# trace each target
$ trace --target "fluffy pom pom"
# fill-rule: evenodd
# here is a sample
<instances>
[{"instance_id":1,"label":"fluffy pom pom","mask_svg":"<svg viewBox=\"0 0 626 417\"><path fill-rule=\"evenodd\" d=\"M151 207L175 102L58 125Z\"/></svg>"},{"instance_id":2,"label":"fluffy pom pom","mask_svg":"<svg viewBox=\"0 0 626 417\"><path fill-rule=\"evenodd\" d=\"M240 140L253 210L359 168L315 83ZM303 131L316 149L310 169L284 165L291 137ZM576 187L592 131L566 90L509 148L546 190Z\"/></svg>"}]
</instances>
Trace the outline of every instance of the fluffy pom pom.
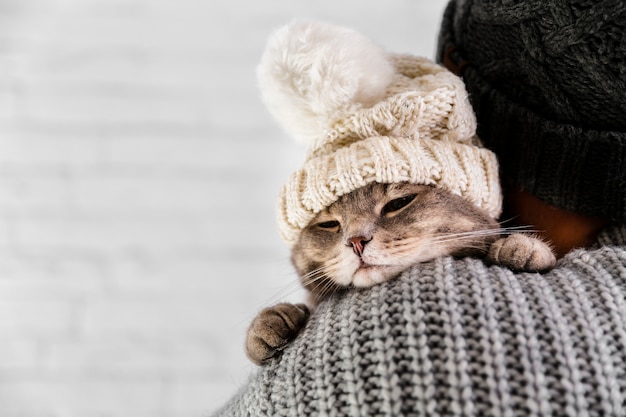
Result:
<instances>
[{"instance_id":1,"label":"fluffy pom pom","mask_svg":"<svg viewBox=\"0 0 626 417\"><path fill-rule=\"evenodd\" d=\"M395 70L384 50L369 39L353 30L321 22L294 21L276 31L268 42L257 71L262 97L269 110L284 128L298 140L308 142L318 139L333 120L346 112L365 107L369 107L382 99L395 74Z\"/></svg>"}]
</instances>

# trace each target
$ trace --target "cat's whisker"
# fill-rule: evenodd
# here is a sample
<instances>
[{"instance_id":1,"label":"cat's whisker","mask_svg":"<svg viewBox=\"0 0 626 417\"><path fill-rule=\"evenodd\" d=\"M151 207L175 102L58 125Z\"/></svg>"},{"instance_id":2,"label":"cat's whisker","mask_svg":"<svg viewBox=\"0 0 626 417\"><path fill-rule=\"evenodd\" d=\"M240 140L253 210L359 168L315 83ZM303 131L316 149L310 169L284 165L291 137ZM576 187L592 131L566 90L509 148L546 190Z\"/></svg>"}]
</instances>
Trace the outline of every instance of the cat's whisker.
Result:
<instances>
[{"instance_id":1,"label":"cat's whisker","mask_svg":"<svg viewBox=\"0 0 626 417\"><path fill-rule=\"evenodd\" d=\"M278 293L270 297L265 303L266 304L272 305L284 300L292 295L302 291L301 285L297 284L288 284L285 288L281 289Z\"/></svg>"},{"instance_id":2,"label":"cat's whisker","mask_svg":"<svg viewBox=\"0 0 626 417\"><path fill-rule=\"evenodd\" d=\"M323 299L334 296L341 288L341 286L337 285L335 282L331 281L325 281L325 285L323 286L321 290L318 294L319 299Z\"/></svg>"},{"instance_id":3,"label":"cat's whisker","mask_svg":"<svg viewBox=\"0 0 626 417\"><path fill-rule=\"evenodd\" d=\"M495 235L500 234L504 231L499 228L497 229L482 229L463 232L449 233L441 233L436 237L457 237L472 236Z\"/></svg>"},{"instance_id":4,"label":"cat's whisker","mask_svg":"<svg viewBox=\"0 0 626 417\"><path fill-rule=\"evenodd\" d=\"M512 233L536 233L540 231L535 229L534 228L533 230L531 225L522 225L518 226L510 226L499 228L501 229L503 234Z\"/></svg>"},{"instance_id":5,"label":"cat's whisker","mask_svg":"<svg viewBox=\"0 0 626 417\"><path fill-rule=\"evenodd\" d=\"M313 270L302 276L301 281L304 285L310 284L320 279L332 274L335 270L339 263L338 259L333 261L335 262L330 263L326 263L317 269Z\"/></svg>"},{"instance_id":6,"label":"cat's whisker","mask_svg":"<svg viewBox=\"0 0 626 417\"><path fill-rule=\"evenodd\" d=\"M435 243L444 243L449 241L453 241L469 239L477 237L508 235L515 233L536 233L538 230L530 229L526 226L518 226L516 227L512 227L492 229L485 229L467 232L451 233L442 234L435 237L432 241Z\"/></svg>"},{"instance_id":7,"label":"cat's whisker","mask_svg":"<svg viewBox=\"0 0 626 417\"><path fill-rule=\"evenodd\" d=\"M498 222L501 224L503 224L514 221L515 219L519 218L519 215L514 215L508 218L504 219L503 219Z\"/></svg>"},{"instance_id":8,"label":"cat's whisker","mask_svg":"<svg viewBox=\"0 0 626 417\"><path fill-rule=\"evenodd\" d=\"M265 304L275 304L287 298L292 295L302 291L303 283L306 282L310 284L323 277L324 273L324 266L319 268L311 271L302 278L297 277L284 285L280 289L277 293L273 295L267 300L266 300ZM320 276L313 276L317 274Z\"/></svg>"},{"instance_id":9,"label":"cat's whisker","mask_svg":"<svg viewBox=\"0 0 626 417\"><path fill-rule=\"evenodd\" d=\"M431 239L430 244L441 244L451 242L459 242L464 241L463 245L465 246L466 245L470 243L465 241L471 241L471 239L482 238L488 236L493 236L491 235L469 235L467 236L444 237L435 238L437 239Z\"/></svg>"},{"instance_id":10,"label":"cat's whisker","mask_svg":"<svg viewBox=\"0 0 626 417\"><path fill-rule=\"evenodd\" d=\"M325 269L326 267L327 266L323 265L318 268L310 271L302 276L301 279L306 279L310 276L314 275Z\"/></svg>"},{"instance_id":11,"label":"cat's whisker","mask_svg":"<svg viewBox=\"0 0 626 417\"><path fill-rule=\"evenodd\" d=\"M306 279L302 279L302 284L308 287L315 283L314 288L309 288L309 291L313 293L318 294L317 297L322 297L327 293L329 284L334 284L330 277L336 275L339 264L340 263L338 259L334 259L331 263L327 262L321 267L314 271L314 274L310 273L305 275Z\"/></svg>"},{"instance_id":12,"label":"cat's whisker","mask_svg":"<svg viewBox=\"0 0 626 417\"><path fill-rule=\"evenodd\" d=\"M432 238L432 242L443 242L460 239L469 239L477 237L494 236L498 236L503 234L503 229L485 229L479 230L465 232L451 233L447 233L441 234Z\"/></svg>"},{"instance_id":13,"label":"cat's whisker","mask_svg":"<svg viewBox=\"0 0 626 417\"><path fill-rule=\"evenodd\" d=\"M325 267L317 270L313 273L307 274L307 276L302 277L301 280L302 283L306 283L313 282L317 280L321 277L323 277L327 275L329 271L333 269L334 268Z\"/></svg>"},{"instance_id":14,"label":"cat's whisker","mask_svg":"<svg viewBox=\"0 0 626 417\"><path fill-rule=\"evenodd\" d=\"M328 278L328 274L320 275L317 279L309 281L310 282L304 283L305 287L309 289L309 291L314 291L326 282ZM313 286L312 288L310 287Z\"/></svg>"},{"instance_id":15,"label":"cat's whisker","mask_svg":"<svg viewBox=\"0 0 626 417\"><path fill-rule=\"evenodd\" d=\"M306 286L307 285L311 284L322 278L326 276L327 274L325 270L320 270L315 272L315 274L308 274L308 276L301 278L301 284Z\"/></svg>"},{"instance_id":16,"label":"cat's whisker","mask_svg":"<svg viewBox=\"0 0 626 417\"><path fill-rule=\"evenodd\" d=\"M328 266L323 266L306 274L305 277L294 280L286 285L281 291L270 299L267 303L274 304L287 297L301 291L303 286L307 287L315 284L315 286L308 291L316 291L328 283L327 278L334 273L335 263Z\"/></svg>"},{"instance_id":17,"label":"cat's whisker","mask_svg":"<svg viewBox=\"0 0 626 417\"><path fill-rule=\"evenodd\" d=\"M318 298L322 299L326 298L326 296L329 291L330 287L332 287L332 283L331 282L327 280L323 280L318 283L315 288L311 290L311 293L315 294Z\"/></svg>"}]
</instances>

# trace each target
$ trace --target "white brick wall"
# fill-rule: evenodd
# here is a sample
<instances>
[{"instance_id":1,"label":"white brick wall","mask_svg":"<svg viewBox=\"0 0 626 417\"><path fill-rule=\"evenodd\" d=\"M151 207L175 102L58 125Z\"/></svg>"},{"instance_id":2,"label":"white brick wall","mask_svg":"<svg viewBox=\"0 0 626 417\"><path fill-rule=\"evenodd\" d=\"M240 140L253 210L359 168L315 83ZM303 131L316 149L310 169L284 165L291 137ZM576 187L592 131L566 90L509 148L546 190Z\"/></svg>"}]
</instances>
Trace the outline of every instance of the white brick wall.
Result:
<instances>
[{"instance_id":1,"label":"white brick wall","mask_svg":"<svg viewBox=\"0 0 626 417\"><path fill-rule=\"evenodd\" d=\"M274 221L274 197L283 181L302 159L304 151L283 134L260 103L253 71L270 30L294 17L316 18L355 27L391 50L432 56L443 0L338 1L244 0L7 0L0 2L0 417L170 417L206 415L225 401L254 369L244 357L242 346L246 325L259 308L282 299L301 299L286 251L277 234Z\"/></svg>"}]
</instances>

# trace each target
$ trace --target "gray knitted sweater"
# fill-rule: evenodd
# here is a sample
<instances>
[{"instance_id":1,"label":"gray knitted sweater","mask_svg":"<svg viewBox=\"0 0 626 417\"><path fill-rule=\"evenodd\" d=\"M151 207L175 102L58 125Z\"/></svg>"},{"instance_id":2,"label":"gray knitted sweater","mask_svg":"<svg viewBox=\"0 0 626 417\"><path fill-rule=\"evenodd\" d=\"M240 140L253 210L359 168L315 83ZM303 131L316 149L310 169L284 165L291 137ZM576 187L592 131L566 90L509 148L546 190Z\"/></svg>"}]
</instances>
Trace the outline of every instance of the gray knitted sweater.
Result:
<instances>
[{"instance_id":1,"label":"gray knitted sweater","mask_svg":"<svg viewBox=\"0 0 626 417\"><path fill-rule=\"evenodd\" d=\"M280 358L258 371L249 382L216 416L536 416L626 416L626 226L605 229L592 249L574 251L561 260L555 269L546 274L514 273L498 266L486 266L481 260L444 258L410 268L397 279L366 290L356 291L321 305L302 333Z\"/></svg>"}]
</instances>

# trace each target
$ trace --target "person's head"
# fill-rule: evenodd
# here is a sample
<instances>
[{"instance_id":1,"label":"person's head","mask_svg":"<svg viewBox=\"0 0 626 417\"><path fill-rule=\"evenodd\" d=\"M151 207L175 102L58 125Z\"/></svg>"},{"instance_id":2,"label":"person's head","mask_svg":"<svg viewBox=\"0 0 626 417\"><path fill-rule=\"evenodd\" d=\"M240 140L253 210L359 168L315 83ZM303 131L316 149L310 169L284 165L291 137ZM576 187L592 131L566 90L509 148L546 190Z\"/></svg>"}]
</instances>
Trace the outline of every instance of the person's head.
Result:
<instances>
[{"instance_id":1,"label":"person's head","mask_svg":"<svg viewBox=\"0 0 626 417\"><path fill-rule=\"evenodd\" d=\"M537 1L452 0L446 8L438 41L437 60L463 77L478 120L478 135L498 156L503 178L540 201L567 212L622 223L626 220L626 4L622 1L581 0L577 1Z\"/></svg>"}]
</instances>

